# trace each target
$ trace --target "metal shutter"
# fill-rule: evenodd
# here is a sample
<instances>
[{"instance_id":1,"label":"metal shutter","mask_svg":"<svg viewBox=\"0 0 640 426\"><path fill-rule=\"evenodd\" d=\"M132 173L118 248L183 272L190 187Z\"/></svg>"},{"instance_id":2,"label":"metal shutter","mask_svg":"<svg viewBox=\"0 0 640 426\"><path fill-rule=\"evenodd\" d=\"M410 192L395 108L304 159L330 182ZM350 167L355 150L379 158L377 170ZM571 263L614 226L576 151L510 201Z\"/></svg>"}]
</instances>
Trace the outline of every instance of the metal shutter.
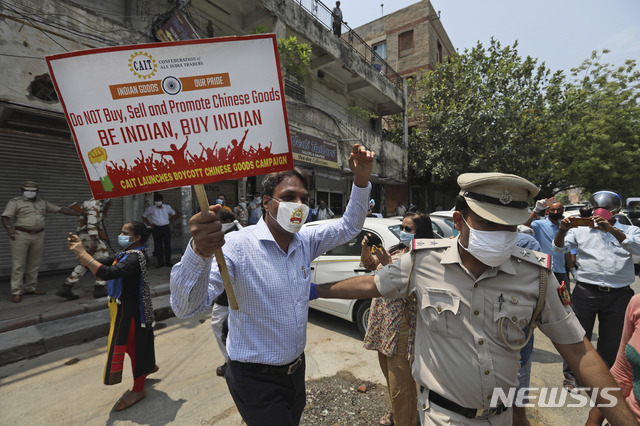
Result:
<instances>
[{"instance_id":1,"label":"metal shutter","mask_svg":"<svg viewBox=\"0 0 640 426\"><path fill-rule=\"evenodd\" d=\"M36 135L27 135L0 131L0 165L0 209L4 210L6 204L11 198L21 195L21 185L26 180L35 180L39 186L39 197L61 207L89 199L91 195L75 146L71 140L65 140ZM77 264L76 258L67 248L66 237L69 232L76 232L76 217L59 214L49 214L46 219L45 232L45 247L40 272L72 268ZM115 245L122 225L123 209L121 199L114 199L106 221L107 230ZM11 252L10 243L6 233L0 237L0 277L11 276Z\"/></svg>"}]
</instances>

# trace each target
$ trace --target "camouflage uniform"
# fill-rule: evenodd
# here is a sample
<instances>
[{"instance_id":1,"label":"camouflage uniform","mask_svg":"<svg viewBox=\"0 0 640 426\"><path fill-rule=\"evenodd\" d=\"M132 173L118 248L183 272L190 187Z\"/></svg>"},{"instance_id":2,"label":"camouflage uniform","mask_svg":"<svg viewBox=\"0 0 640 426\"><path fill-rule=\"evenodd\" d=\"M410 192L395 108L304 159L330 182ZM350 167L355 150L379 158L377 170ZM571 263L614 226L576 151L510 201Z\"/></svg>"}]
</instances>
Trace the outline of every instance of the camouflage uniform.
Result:
<instances>
[{"instance_id":1,"label":"camouflage uniform","mask_svg":"<svg viewBox=\"0 0 640 426\"><path fill-rule=\"evenodd\" d=\"M103 202L92 198L81 205L83 215L78 221L77 233L83 244L85 249L89 252L91 245L91 236L95 236L97 241L97 247L92 256L96 259L106 258L109 254L105 242L99 236L99 231L102 227L103 213ZM72 286L78 282L84 275L88 269L79 263L66 280L64 285ZM107 282L97 277L95 277L95 286L106 286Z\"/></svg>"}]
</instances>

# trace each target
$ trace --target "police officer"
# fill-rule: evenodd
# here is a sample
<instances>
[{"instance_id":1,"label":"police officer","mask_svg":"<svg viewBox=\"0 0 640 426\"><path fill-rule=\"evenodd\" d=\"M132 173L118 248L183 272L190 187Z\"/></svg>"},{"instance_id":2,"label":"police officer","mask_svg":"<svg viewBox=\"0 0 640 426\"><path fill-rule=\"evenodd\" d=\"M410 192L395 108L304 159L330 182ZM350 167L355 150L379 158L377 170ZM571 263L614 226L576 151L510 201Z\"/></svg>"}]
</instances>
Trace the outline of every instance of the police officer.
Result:
<instances>
[{"instance_id":1,"label":"police officer","mask_svg":"<svg viewBox=\"0 0 640 426\"><path fill-rule=\"evenodd\" d=\"M453 217L459 235L456 239L436 240L414 240L414 250L381 270L374 276L359 276L337 283L318 286L319 297L359 298L378 297L400 298L415 292L418 302L418 316L413 374L420 388L419 409L422 424L479 424L508 425L512 424L512 413L494 393L501 395L516 387L519 364L519 350L528 340L521 328L528 324L532 328L539 327L552 341L558 351L581 379L581 384L588 387L617 387L607 368L593 347L584 337L585 333L568 304L568 299L558 293L558 283L551 271L551 263L548 255L517 247L517 225L527 221L527 200L538 193L538 188L522 177L498 173L479 173L459 175L458 182L461 190ZM614 407L601 409L613 424L636 424L621 394L616 392L617 402Z\"/></svg>"},{"instance_id":2,"label":"police officer","mask_svg":"<svg viewBox=\"0 0 640 426\"><path fill-rule=\"evenodd\" d=\"M106 258L109 254L105 243L106 235L103 228L103 219L110 204L110 200L96 200L93 198L84 202L80 205L81 216L78 220L77 232L86 251L97 259ZM63 285L61 289L56 292L57 296L71 300L75 300L80 297L72 291L74 285L85 275L87 268L79 263L74 269ZM106 281L96 276L93 292L93 298L107 297L107 292Z\"/></svg>"},{"instance_id":3,"label":"police officer","mask_svg":"<svg viewBox=\"0 0 640 426\"><path fill-rule=\"evenodd\" d=\"M12 262L11 290L12 294L11 302L21 303L23 294L40 295L46 294L45 292L37 289L37 280L44 244L44 233L45 217L47 213L60 213L73 216L80 216L77 212L69 208L57 206L37 196L39 189L37 183L33 181L25 181L22 186L23 195L12 199L8 202L2 215L2 223L11 242ZM15 220L12 228L11 219Z\"/></svg>"}]
</instances>

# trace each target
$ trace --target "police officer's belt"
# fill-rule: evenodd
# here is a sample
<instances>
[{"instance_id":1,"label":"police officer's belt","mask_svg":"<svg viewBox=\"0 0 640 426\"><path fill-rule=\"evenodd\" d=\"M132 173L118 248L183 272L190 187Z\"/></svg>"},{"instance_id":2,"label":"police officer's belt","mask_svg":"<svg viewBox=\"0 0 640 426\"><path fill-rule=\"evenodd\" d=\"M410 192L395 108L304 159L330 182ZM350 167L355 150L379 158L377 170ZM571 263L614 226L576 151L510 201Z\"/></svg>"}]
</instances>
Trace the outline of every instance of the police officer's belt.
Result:
<instances>
[{"instance_id":1,"label":"police officer's belt","mask_svg":"<svg viewBox=\"0 0 640 426\"><path fill-rule=\"evenodd\" d=\"M428 398L430 402L450 411L460 414L467 418L473 419L476 418L485 419L495 415L497 415L507 410L503 403L498 406L487 409L478 409L467 408L447 399L444 397L430 390L429 392Z\"/></svg>"},{"instance_id":2,"label":"police officer's belt","mask_svg":"<svg viewBox=\"0 0 640 426\"><path fill-rule=\"evenodd\" d=\"M25 228L17 226L16 225L15 230L31 234L37 234L43 231L45 229L43 228L42 228L38 230L29 230Z\"/></svg>"}]
</instances>

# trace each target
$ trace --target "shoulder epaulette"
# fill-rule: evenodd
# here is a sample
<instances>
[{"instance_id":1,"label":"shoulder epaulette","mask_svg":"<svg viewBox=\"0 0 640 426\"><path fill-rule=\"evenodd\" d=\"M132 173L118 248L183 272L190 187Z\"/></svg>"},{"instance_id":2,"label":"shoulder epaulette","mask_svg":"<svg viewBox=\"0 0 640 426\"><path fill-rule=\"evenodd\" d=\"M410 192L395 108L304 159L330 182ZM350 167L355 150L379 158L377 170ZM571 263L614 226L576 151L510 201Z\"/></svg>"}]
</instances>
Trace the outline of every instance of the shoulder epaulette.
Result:
<instances>
[{"instance_id":1,"label":"shoulder epaulette","mask_svg":"<svg viewBox=\"0 0 640 426\"><path fill-rule=\"evenodd\" d=\"M412 250L429 249L438 249L447 248L451 246L452 242L457 240L445 238L443 239L414 239L412 245Z\"/></svg>"},{"instance_id":2,"label":"shoulder epaulette","mask_svg":"<svg viewBox=\"0 0 640 426\"><path fill-rule=\"evenodd\" d=\"M552 257L550 255L536 251L527 249L520 247L516 247L516 249L512 252L512 256L516 257L519 260L526 261L547 269L551 269L552 266L551 261Z\"/></svg>"}]
</instances>

